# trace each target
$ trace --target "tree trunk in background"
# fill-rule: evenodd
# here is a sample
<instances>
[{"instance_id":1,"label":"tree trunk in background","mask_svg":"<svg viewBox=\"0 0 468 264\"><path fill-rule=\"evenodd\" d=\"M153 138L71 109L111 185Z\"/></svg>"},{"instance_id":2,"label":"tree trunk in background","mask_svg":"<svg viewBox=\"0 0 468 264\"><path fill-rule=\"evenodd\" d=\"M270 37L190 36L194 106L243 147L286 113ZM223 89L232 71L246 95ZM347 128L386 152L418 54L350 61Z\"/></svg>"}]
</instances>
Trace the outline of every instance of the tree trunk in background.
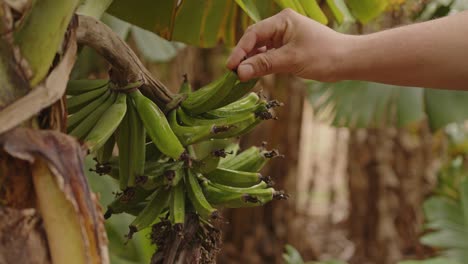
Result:
<instances>
[{"instance_id":1,"label":"tree trunk in background","mask_svg":"<svg viewBox=\"0 0 468 264\"><path fill-rule=\"evenodd\" d=\"M219 263L282 263L281 255L287 242L296 246L301 240L301 227L297 228L295 221L295 178L298 168L298 159L304 92L303 83L294 77L281 75L262 79L264 94L273 99L277 99L286 105L277 109L277 115L280 120L267 121L250 134L243 137L241 145L245 147L252 145L261 145L262 141L268 142L268 148L276 148L285 155L284 159L278 158L271 161L261 173L271 176L276 183L275 188L286 190L291 196L289 201L275 201L263 207L243 209L226 210L223 215L228 223L224 225L224 246L219 257Z\"/></svg>"},{"instance_id":2,"label":"tree trunk in background","mask_svg":"<svg viewBox=\"0 0 468 264\"><path fill-rule=\"evenodd\" d=\"M432 138L427 127L423 126L419 131L412 133L404 130L388 129L375 130L371 129L355 130L351 132L349 144L348 179L350 206L348 225L349 236L355 245L355 253L351 263L360 264L393 264L404 258L419 258L427 255L427 251L419 242L419 235L423 221L422 202L430 190L435 176Z\"/></svg>"}]
</instances>

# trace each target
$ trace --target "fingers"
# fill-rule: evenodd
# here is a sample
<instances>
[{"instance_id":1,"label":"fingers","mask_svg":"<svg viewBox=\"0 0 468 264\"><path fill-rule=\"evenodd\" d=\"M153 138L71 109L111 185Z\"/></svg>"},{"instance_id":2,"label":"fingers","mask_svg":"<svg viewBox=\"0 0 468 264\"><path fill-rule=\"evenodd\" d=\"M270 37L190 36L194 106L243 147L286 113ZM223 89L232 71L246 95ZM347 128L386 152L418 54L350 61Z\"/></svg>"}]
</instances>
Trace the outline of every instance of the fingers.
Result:
<instances>
[{"instance_id":1,"label":"fingers","mask_svg":"<svg viewBox=\"0 0 468 264\"><path fill-rule=\"evenodd\" d=\"M244 58L253 52L259 47L265 46L276 46L275 43L281 42L283 36L287 27L286 26L286 19L285 21L284 16L281 12L280 14L276 15L264 20L257 23L249 27L236 46L233 50L227 62L227 67L230 69L235 69L240 63Z\"/></svg>"},{"instance_id":2,"label":"fingers","mask_svg":"<svg viewBox=\"0 0 468 264\"><path fill-rule=\"evenodd\" d=\"M257 54L241 62L237 69L237 73L241 81L246 81L251 79L257 77L273 73L286 72L291 71L291 59L289 55L288 57L287 47L281 47L281 48Z\"/></svg>"}]
</instances>

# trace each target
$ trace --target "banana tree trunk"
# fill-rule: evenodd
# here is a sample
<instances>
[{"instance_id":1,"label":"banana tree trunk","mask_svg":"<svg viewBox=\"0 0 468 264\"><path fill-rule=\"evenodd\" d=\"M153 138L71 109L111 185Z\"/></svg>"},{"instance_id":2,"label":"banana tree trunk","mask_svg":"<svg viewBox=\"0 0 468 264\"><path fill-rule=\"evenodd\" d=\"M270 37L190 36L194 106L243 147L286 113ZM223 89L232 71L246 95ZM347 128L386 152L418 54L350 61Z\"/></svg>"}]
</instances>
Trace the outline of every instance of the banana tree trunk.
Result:
<instances>
[{"instance_id":1,"label":"banana tree trunk","mask_svg":"<svg viewBox=\"0 0 468 264\"><path fill-rule=\"evenodd\" d=\"M350 208L348 223L349 238L355 243L355 253L351 263L362 264L370 263L392 264L405 258L420 258L426 256L428 252L419 242L420 229L423 223L423 214L421 206L425 196L429 193L435 175L432 137L426 126L422 126L417 132L393 129L383 129L377 130L371 129L355 130L351 132L348 154L348 181Z\"/></svg>"},{"instance_id":2,"label":"banana tree trunk","mask_svg":"<svg viewBox=\"0 0 468 264\"><path fill-rule=\"evenodd\" d=\"M295 78L290 76L278 76L270 78L264 78L263 87L264 94L271 98L285 103L284 107L278 108L277 113L278 120L266 122L250 134L242 137L242 146L261 145L264 140L268 143L267 148L275 148L286 157L271 160L261 174L271 176L275 182L275 188L284 190L291 196L289 201L273 202L263 207L248 209L225 210L224 215L228 223L224 227L224 245L219 257L219 263L282 263L282 255L285 243L290 243L294 245L302 239L298 236L302 232L296 232L294 221L296 213L294 204L295 192L295 178L298 168L298 158L304 93L303 84Z\"/></svg>"}]
</instances>

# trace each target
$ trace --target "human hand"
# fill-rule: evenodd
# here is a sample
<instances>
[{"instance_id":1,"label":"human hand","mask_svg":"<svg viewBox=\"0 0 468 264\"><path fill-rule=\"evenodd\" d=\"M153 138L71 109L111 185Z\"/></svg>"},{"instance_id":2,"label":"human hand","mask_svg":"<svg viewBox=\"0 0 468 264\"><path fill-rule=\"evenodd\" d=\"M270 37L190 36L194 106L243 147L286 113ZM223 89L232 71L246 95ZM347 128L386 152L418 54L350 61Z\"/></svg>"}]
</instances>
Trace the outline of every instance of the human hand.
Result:
<instances>
[{"instance_id":1,"label":"human hand","mask_svg":"<svg viewBox=\"0 0 468 264\"><path fill-rule=\"evenodd\" d=\"M233 70L236 69L240 79L244 81L272 73L291 73L303 78L313 79L320 81L330 81L335 80L334 69L340 58L341 48L344 44L343 39L347 37L313 20L301 15L290 9L286 9L276 15L259 22L249 27L232 52L227 62L227 67Z\"/></svg>"}]
</instances>

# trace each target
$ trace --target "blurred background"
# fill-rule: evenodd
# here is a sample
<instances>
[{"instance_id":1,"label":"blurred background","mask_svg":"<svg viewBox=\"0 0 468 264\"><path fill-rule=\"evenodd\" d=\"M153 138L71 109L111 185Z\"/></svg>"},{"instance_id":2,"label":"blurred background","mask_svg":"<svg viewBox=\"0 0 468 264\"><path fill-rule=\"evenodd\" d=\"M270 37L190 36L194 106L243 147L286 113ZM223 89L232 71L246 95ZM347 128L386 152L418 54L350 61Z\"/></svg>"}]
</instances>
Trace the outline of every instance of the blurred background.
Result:
<instances>
[{"instance_id":1,"label":"blurred background","mask_svg":"<svg viewBox=\"0 0 468 264\"><path fill-rule=\"evenodd\" d=\"M465 263L468 256L468 190L463 183L467 173L468 127L463 121L468 112L468 93L407 88L364 82L350 81L328 84L302 80L289 75L273 75L262 78L255 89L264 96L285 103L277 111L278 120L268 121L241 139L241 146L260 145L267 142L269 148L278 149L285 158L276 158L261 172L275 179L277 189L283 189L291 195L289 201L275 201L263 207L223 211L226 223L222 225L224 245L219 255L218 263L294 263L301 263L298 251L304 260L329 263L372 264L391 264L406 260L430 260L422 263ZM150 32L127 23L105 13L101 19L127 40L150 71L173 91L177 92L185 73L194 88L198 88L222 74L225 69L225 62L230 50L223 43L211 48L203 48L166 40ZM367 3L376 1L352 1L357 8L344 14L341 23L329 23L336 30L352 34L364 34L402 25L432 19L468 9L467 0L391 0L376 13ZM124 246L124 236L130 216L111 217L106 226L109 236L112 263L147 263L154 249L146 238L148 234L140 234ZM108 65L91 50L83 47L72 76L76 79L106 77ZM114 182L89 172L91 185L100 195L103 207L114 197L108 189ZM238 39L247 24L241 21L235 33ZM319 1L327 16L331 12L324 1ZM283 257L287 243L292 246L287 257Z\"/></svg>"}]
</instances>

